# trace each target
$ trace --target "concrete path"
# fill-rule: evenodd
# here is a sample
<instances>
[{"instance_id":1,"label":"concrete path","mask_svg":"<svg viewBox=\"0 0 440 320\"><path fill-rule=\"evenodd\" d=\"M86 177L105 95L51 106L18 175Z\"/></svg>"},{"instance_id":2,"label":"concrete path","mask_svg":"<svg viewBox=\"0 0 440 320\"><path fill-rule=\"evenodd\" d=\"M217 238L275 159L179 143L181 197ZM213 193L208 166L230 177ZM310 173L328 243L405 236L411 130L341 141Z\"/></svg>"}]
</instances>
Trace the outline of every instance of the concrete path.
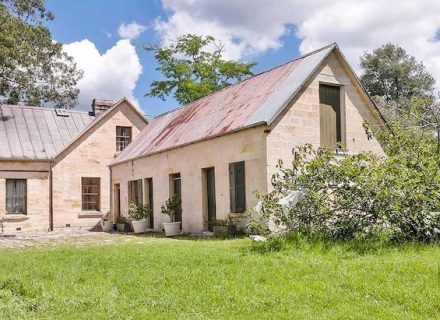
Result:
<instances>
[{"instance_id":1,"label":"concrete path","mask_svg":"<svg viewBox=\"0 0 440 320\"><path fill-rule=\"evenodd\" d=\"M97 232L93 232L82 229L68 228L49 232L43 232L21 231L20 232L0 234L0 249L23 249L35 247L50 247L62 245L87 246L94 245L113 244L130 242L135 243L143 243L158 240L153 237L137 236L129 234ZM159 240L164 240L163 238Z\"/></svg>"}]
</instances>

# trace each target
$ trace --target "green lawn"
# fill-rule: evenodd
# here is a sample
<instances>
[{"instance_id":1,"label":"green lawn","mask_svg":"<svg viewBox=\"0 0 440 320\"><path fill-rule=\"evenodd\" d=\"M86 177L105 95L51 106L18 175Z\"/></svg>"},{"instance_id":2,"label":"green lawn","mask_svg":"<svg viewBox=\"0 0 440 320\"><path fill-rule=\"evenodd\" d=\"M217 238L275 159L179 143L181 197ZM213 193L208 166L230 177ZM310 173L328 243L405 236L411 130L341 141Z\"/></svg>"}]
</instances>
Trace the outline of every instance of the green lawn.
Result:
<instances>
[{"instance_id":1,"label":"green lawn","mask_svg":"<svg viewBox=\"0 0 440 320\"><path fill-rule=\"evenodd\" d=\"M251 245L250 240L181 240L153 239L148 243L80 247L66 247L30 249L15 252L10 250L0 251L0 319L232 319L417 319L440 318L439 264L440 260L440 248L427 246L407 246L403 248L388 248L375 253L359 254L341 245L327 247L317 244L305 244L278 252L261 254L249 249Z\"/></svg>"}]
</instances>

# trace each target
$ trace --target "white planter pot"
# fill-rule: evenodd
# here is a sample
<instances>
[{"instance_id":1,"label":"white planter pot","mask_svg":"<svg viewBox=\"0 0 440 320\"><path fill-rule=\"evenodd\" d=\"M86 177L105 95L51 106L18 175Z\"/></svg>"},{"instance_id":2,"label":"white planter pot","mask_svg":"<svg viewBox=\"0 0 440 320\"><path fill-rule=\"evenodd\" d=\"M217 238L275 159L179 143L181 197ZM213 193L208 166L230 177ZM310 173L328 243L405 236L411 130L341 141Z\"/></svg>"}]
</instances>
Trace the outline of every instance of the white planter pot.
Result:
<instances>
[{"instance_id":1,"label":"white planter pot","mask_svg":"<svg viewBox=\"0 0 440 320\"><path fill-rule=\"evenodd\" d=\"M163 226L165 231L165 235L168 236L175 236L179 234L180 232L180 223L182 222L169 222L167 223L163 223Z\"/></svg>"},{"instance_id":2,"label":"white planter pot","mask_svg":"<svg viewBox=\"0 0 440 320\"><path fill-rule=\"evenodd\" d=\"M117 226L117 231L120 232L125 232L125 225L123 222L122 224L118 223Z\"/></svg>"},{"instance_id":3,"label":"white planter pot","mask_svg":"<svg viewBox=\"0 0 440 320\"><path fill-rule=\"evenodd\" d=\"M112 231L112 225L113 225L112 221L105 221L101 220L101 225L103 233L104 232L108 232Z\"/></svg>"},{"instance_id":4,"label":"white planter pot","mask_svg":"<svg viewBox=\"0 0 440 320\"><path fill-rule=\"evenodd\" d=\"M136 233L144 233L147 231L148 225L149 225L148 220L142 220L138 221L132 221L132 226L135 234Z\"/></svg>"}]
</instances>

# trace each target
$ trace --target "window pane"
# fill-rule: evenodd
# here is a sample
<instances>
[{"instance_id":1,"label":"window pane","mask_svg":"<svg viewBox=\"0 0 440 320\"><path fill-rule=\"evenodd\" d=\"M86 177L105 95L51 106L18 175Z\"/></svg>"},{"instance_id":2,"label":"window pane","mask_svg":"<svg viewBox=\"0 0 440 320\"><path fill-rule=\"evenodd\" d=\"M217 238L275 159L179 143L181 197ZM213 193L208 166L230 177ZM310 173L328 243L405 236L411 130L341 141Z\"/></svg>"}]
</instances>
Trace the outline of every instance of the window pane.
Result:
<instances>
[{"instance_id":1,"label":"window pane","mask_svg":"<svg viewBox=\"0 0 440 320\"><path fill-rule=\"evenodd\" d=\"M100 211L100 178L93 178L84 177L82 180L82 211Z\"/></svg>"},{"instance_id":2,"label":"window pane","mask_svg":"<svg viewBox=\"0 0 440 320\"><path fill-rule=\"evenodd\" d=\"M129 203L133 202L139 205L139 204L143 204L143 196L142 183L142 179L137 179L139 180L133 180L128 182L128 189Z\"/></svg>"},{"instance_id":3,"label":"window pane","mask_svg":"<svg viewBox=\"0 0 440 320\"><path fill-rule=\"evenodd\" d=\"M124 150L127 145L131 142L132 134L132 128L130 127L125 127L117 126L116 129L116 151L120 151Z\"/></svg>"},{"instance_id":4,"label":"window pane","mask_svg":"<svg viewBox=\"0 0 440 320\"><path fill-rule=\"evenodd\" d=\"M26 205L27 187L27 183L25 179L6 179L6 209L7 213L18 214L26 214Z\"/></svg>"}]
</instances>

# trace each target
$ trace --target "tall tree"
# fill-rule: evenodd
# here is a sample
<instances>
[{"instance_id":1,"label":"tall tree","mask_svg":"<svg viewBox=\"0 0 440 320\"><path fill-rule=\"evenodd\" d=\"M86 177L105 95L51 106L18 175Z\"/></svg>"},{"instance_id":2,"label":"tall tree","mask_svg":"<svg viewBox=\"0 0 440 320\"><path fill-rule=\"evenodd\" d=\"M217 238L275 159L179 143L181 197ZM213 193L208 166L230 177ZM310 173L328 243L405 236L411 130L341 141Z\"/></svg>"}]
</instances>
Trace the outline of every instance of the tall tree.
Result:
<instances>
[{"instance_id":1,"label":"tall tree","mask_svg":"<svg viewBox=\"0 0 440 320\"><path fill-rule=\"evenodd\" d=\"M437 142L437 150L440 154L440 102L435 96L435 81L433 77L426 69L422 62L418 62L414 57L409 55L403 48L393 44L388 43L370 53L366 52L360 59L360 65L362 69L361 81L375 101L387 120L398 125L404 129L412 129L414 134L419 136L427 131L433 132Z\"/></svg>"},{"instance_id":2,"label":"tall tree","mask_svg":"<svg viewBox=\"0 0 440 320\"><path fill-rule=\"evenodd\" d=\"M222 59L223 47L213 37L209 36L205 37L189 34L180 37L168 46L145 46L146 50L153 52L158 64L157 70L161 72L166 80L156 80L151 83L150 91L146 95L163 99L172 95L180 104L185 104L210 94L235 82L247 78L253 74L251 70L257 63L243 63Z\"/></svg>"},{"instance_id":3,"label":"tall tree","mask_svg":"<svg viewBox=\"0 0 440 320\"><path fill-rule=\"evenodd\" d=\"M363 72L361 77L361 81L372 96L380 97L388 103L394 103L401 107L405 107L406 103L413 98L432 99L434 95L434 89L435 81L432 75L427 72L423 63L417 61L414 57L409 55L403 48L393 44L388 43L376 49L372 53L366 52L360 59L360 65Z\"/></svg>"},{"instance_id":4,"label":"tall tree","mask_svg":"<svg viewBox=\"0 0 440 320\"><path fill-rule=\"evenodd\" d=\"M50 103L58 107L70 108L76 105L79 91L75 86L82 75L82 71L78 71L74 62L62 49L62 44L54 41L49 30L42 23L54 18L53 14L45 8L44 0L0 0L0 96L4 102L14 104L22 101L32 105L41 105L45 103Z\"/></svg>"}]
</instances>

